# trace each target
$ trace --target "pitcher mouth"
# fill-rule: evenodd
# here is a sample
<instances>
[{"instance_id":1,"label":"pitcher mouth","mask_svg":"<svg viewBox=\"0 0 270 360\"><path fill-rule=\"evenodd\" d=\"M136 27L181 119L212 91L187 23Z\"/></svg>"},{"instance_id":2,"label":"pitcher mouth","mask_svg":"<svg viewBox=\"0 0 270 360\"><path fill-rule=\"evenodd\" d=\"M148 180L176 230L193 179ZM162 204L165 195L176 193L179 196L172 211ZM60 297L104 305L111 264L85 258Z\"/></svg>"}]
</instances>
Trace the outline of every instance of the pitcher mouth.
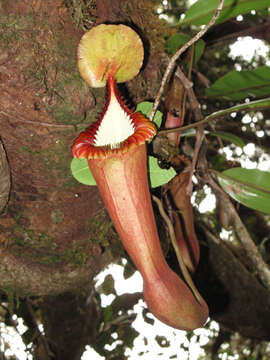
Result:
<instances>
[{"instance_id":1,"label":"pitcher mouth","mask_svg":"<svg viewBox=\"0 0 270 360\"><path fill-rule=\"evenodd\" d=\"M153 123L146 118L142 113L138 112L133 113L124 102L119 93L113 76L108 76L107 87L107 99L102 113L99 119L83 131L80 134L74 142L72 148L73 157L91 159L106 157L114 154L123 153L133 147L144 143L152 139L156 133L156 129Z\"/></svg>"}]
</instances>

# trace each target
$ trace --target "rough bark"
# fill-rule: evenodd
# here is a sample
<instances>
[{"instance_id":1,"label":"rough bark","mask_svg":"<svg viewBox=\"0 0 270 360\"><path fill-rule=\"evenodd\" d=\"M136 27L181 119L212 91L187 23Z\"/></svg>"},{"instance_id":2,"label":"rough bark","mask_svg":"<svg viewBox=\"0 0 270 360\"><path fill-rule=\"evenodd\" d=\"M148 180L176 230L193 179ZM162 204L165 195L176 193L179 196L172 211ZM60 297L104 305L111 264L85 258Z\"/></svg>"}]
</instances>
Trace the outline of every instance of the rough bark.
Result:
<instances>
[{"instance_id":1,"label":"rough bark","mask_svg":"<svg viewBox=\"0 0 270 360\"><path fill-rule=\"evenodd\" d=\"M1 135L8 157L11 170L12 188L9 205L5 213L0 217L1 241L5 246L5 257L0 266L0 286L12 288L33 295L57 294L65 290L69 292L76 283L83 284L93 277L112 257L109 248L101 257L104 247L101 243L106 235L108 245L117 238L114 233L92 232L94 225L100 222L99 216L104 207L96 188L88 188L79 184L72 178L69 167L71 156L70 147L79 130L95 119L97 114L102 108L104 100L104 90L90 91L78 74L76 63L76 48L83 31L75 25L70 14L75 13L61 1L33 1L16 3L9 1L2 3L1 27L3 31L3 39L1 43L0 76L0 109ZM92 26L101 22L127 22L150 38L152 26L159 23L152 13L152 2L145 5L143 1L127 3L115 0L109 4L102 1L97 1L93 11L96 20ZM151 45L148 39L146 53L148 57L143 73L128 84L129 93L136 102L154 93L158 83L157 61L150 60L149 53L155 60L159 42L156 33ZM72 6L81 6L82 2L78 2ZM121 252L117 245L115 253Z\"/></svg>"},{"instance_id":2,"label":"rough bark","mask_svg":"<svg viewBox=\"0 0 270 360\"><path fill-rule=\"evenodd\" d=\"M78 133L96 119L104 104L104 89L90 90L79 76L76 63L76 50L79 39L87 28L102 22L122 22L131 26L144 35L146 56L142 73L120 89L135 103L153 96L159 85L159 68L162 45L158 20L152 13L153 3L141 1L131 2L116 0L106 3L102 1L89 1L89 7L81 8L87 2L54 0L45 1L35 0L17 2L11 1L0 1L0 30L1 34L0 51L0 120L1 136L10 165L12 185L9 203L0 219L1 260L0 265L0 289L9 296L42 296L42 319L36 314L36 322L42 321L45 326L46 336L51 353L39 351L40 343L36 344L36 358L73 359L79 358L89 337L89 332L94 331L97 314L88 306L84 306L95 275L114 259L118 259L123 253L122 246L112 227L97 189L87 187L78 183L72 178L69 167L72 158L70 148ZM85 17L77 19L78 10L83 10ZM153 27L157 29L152 36Z\"/></svg>"},{"instance_id":3,"label":"rough bark","mask_svg":"<svg viewBox=\"0 0 270 360\"><path fill-rule=\"evenodd\" d=\"M4 148L0 138L0 213L2 212L6 205L8 200L10 188L10 171L9 166Z\"/></svg>"}]
</instances>

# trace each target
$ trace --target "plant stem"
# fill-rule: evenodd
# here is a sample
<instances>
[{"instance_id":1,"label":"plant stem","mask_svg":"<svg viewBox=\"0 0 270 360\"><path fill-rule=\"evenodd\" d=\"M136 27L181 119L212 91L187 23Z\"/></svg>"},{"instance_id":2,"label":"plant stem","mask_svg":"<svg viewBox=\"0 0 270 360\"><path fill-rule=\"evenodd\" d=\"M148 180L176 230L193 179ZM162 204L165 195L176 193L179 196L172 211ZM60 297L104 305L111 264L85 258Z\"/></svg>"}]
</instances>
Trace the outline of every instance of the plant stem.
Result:
<instances>
[{"instance_id":1,"label":"plant stem","mask_svg":"<svg viewBox=\"0 0 270 360\"><path fill-rule=\"evenodd\" d=\"M183 131L189 129L198 127L202 125L210 122L214 120L222 118L234 112L237 112L245 110L262 110L268 108L270 108L270 98L266 98L266 99L259 100L247 103L236 105L232 107L215 112L207 116L203 119L194 123L184 126L177 128L166 129L158 131L158 135L168 134L169 133L180 130Z\"/></svg>"}]
</instances>

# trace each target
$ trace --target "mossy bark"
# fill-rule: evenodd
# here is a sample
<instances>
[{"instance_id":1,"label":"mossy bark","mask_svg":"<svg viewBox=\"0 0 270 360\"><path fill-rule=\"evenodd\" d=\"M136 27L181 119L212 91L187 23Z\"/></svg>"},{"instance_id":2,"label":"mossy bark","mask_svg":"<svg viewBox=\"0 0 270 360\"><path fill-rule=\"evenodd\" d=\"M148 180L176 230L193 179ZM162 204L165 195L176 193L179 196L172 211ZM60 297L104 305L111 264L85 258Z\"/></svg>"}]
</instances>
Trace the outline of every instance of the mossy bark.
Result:
<instances>
[{"instance_id":1,"label":"mossy bark","mask_svg":"<svg viewBox=\"0 0 270 360\"><path fill-rule=\"evenodd\" d=\"M151 24L161 25L152 12L153 3L112 1L106 8L106 2L100 1L83 2L41 1L32 0L26 3L7 1L1 3L0 27L1 31L1 57L0 62L1 92L0 107L1 135L8 157L11 170L12 186L9 204L0 220L1 234L1 243L5 249L5 256L0 269L1 279L0 286L13 288L21 293L32 295L58 294L65 290L70 291L78 279L80 284L84 284L112 259L111 251L104 252L104 247L92 236L89 222L105 208L96 188L88 188L79 184L72 178L69 167L71 159L70 147L79 130L85 127L94 120L102 108L104 100L104 89L90 90L80 77L76 65L76 47L86 25L90 27L102 22L122 22L130 24L146 37L152 32ZM147 56L142 74L128 85L130 96L136 101L152 94L158 78L151 75L151 84L148 80L149 72L158 72L152 68L149 53L153 59L160 43L156 36L151 45L147 42ZM115 234L111 231L102 235L107 238L107 249L116 238ZM87 7L88 14L81 12L82 19L77 18L79 6ZM74 283L67 276L71 272ZM97 238L102 242L101 236L96 234ZM22 276L19 269L24 269Z\"/></svg>"},{"instance_id":2,"label":"mossy bark","mask_svg":"<svg viewBox=\"0 0 270 360\"><path fill-rule=\"evenodd\" d=\"M86 29L102 22L122 22L135 28L144 37L146 53L144 68L141 74L122 89L135 103L151 97L158 87L160 76L158 72L162 37L153 32L154 27L161 31L161 25L152 10L153 2L136 1L126 2L119 0L110 1L106 10L104 1L93 1L31 0L26 2L0 1L0 112L1 136L9 162L12 184L9 202L0 217L0 287L4 292L18 296L39 296L47 303L42 310L45 329L55 340L50 358L69 358L56 352L69 342L69 336L60 336L60 330L54 326L57 314L50 312L54 307L62 312L61 302L68 296L67 306L71 309L65 313L67 322L79 314L77 310L86 299L84 295L91 288L93 277L112 261L123 255L123 249L104 209L104 205L96 188L83 186L72 178L69 167L72 158L70 148L77 134L95 120L104 103L104 89L91 90L79 76L76 63L76 49L80 38ZM84 336L74 344L74 358L79 358L85 343ZM95 318L91 312L79 317L83 329ZM147 38L153 33L155 38Z\"/></svg>"},{"instance_id":3,"label":"mossy bark","mask_svg":"<svg viewBox=\"0 0 270 360\"><path fill-rule=\"evenodd\" d=\"M10 188L10 171L9 166L6 155L5 151L0 138L0 215L1 213L5 207L8 200Z\"/></svg>"}]
</instances>

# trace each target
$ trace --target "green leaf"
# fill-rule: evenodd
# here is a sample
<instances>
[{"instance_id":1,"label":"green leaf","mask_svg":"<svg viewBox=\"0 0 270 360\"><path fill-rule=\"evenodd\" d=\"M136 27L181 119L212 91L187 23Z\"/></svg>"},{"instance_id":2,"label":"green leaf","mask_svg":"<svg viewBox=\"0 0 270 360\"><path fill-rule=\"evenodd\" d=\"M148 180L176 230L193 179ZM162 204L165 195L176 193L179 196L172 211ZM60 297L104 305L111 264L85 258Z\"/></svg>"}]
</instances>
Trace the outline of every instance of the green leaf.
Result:
<instances>
[{"instance_id":1,"label":"green leaf","mask_svg":"<svg viewBox=\"0 0 270 360\"><path fill-rule=\"evenodd\" d=\"M86 159L81 159L73 158L70 166L73 177L79 182L85 185L96 185L96 183L94 178L88 166L88 163Z\"/></svg>"},{"instance_id":2,"label":"green leaf","mask_svg":"<svg viewBox=\"0 0 270 360\"><path fill-rule=\"evenodd\" d=\"M79 182L85 185L95 186L96 182L88 166L88 163L86 159L81 159L73 158L70 166L73 177ZM143 102L139 104L138 103L136 110L137 111L139 111L147 117L150 117L151 112L153 107L153 103L151 102ZM162 113L159 111L157 111L154 117L153 121L156 125L158 129L161 126L162 120Z\"/></svg>"},{"instance_id":3,"label":"green leaf","mask_svg":"<svg viewBox=\"0 0 270 360\"><path fill-rule=\"evenodd\" d=\"M223 8L215 24L224 22L239 15L248 13L252 10L261 10L269 7L269 0L225 0L224 3ZM208 23L212 17L218 5L219 0L199 0L195 3L186 11L184 19L180 21L180 25L203 25Z\"/></svg>"},{"instance_id":4,"label":"green leaf","mask_svg":"<svg viewBox=\"0 0 270 360\"><path fill-rule=\"evenodd\" d=\"M206 90L206 96L209 97L237 100L243 99L249 97L262 97L270 93L270 66L263 66L250 71L233 71L228 73L224 76L216 81L213 85Z\"/></svg>"},{"instance_id":5,"label":"green leaf","mask_svg":"<svg viewBox=\"0 0 270 360\"><path fill-rule=\"evenodd\" d=\"M244 205L253 209L261 211L265 213L270 214L270 173L268 172L256 169L247 169L236 167L237 168L228 169L221 173L217 173L218 180L223 189L234 199Z\"/></svg>"},{"instance_id":6,"label":"green leaf","mask_svg":"<svg viewBox=\"0 0 270 360\"><path fill-rule=\"evenodd\" d=\"M211 164L213 169L215 169L217 171L224 171L225 168L226 170L226 162L227 160L225 155L217 154L216 155L210 158Z\"/></svg>"},{"instance_id":7,"label":"green leaf","mask_svg":"<svg viewBox=\"0 0 270 360\"><path fill-rule=\"evenodd\" d=\"M191 38L191 37L185 34L181 33L178 33L173 35L167 40L166 45L166 49L168 53L173 54ZM205 42L201 39L195 43L194 50L194 64L196 64L202 55L204 51L205 46Z\"/></svg>"},{"instance_id":8,"label":"green leaf","mask_svg":"<svg viewBox=\"0 0 270 360\"><path fill-rule=\"evenodd\" d=\"M104 279L103 283L98 287L98 292L103 294L107 296L111 294L115 294L115 281L112 275L110 274L108 274Z\"/></svg>"},{"instance_id":9,"label":"green leaf","mask_svg":"<svg viewBox=\"0 0 270 360\"><path fill-rule=\"evenodd\" d=\"M218 132L205 132L208 133L210 135L219 137L234 144L239 147L243 148L245 145L244 141L239 137L230 133L226 132L221 132L222 131Z\"/></svg>"},{"instance_id":10,"label":"green leaf","mask_svg":"<svg viewBox=\"0 0 270 360\"><path fill-rule=\"evenodd\" d=\"M134 329L133 327L129 326L125 326L124 330L122 333L122 337L121 339L125 345L131 349L133 348L134 344L134 340L138 337L139 333L139 332Z\"/></svg>"},{"instance_id":11,"label":"green leaf","mask_svg":"<svg viewBox=\"0 0 270 360\"><path fill-rule=\"evenodd\" d=\"M24 343L27 345L31 343L35 337L36 330L35 327L31 327L33 328L30 328L23 333L22 336Z\"/></svg>"},{"instance_id":12,"label":"green leaf","mask_svg":"<svg viewBox=\"0 0 270 360\"><path fill-rule=\"evenodd\" d=\"M105 307L104 310L104 322L106 323L110 321L111 319L112 321L113 316L113 312L112 307L113 306L109 305Z\"/></svg>"},{"instance_id":13,"label":"green leaf","mask_svg":"<svg viewBox=\"0 0 270 360\"><path fill-rule=\"evenodd\" d=\"M158 164L156 158L149 156L149 167L151 187L157 187L162 185L168 182L174 177L176 173L173 168L168 169L161 169ZM86 159L78 159L74 158L71 162L71 170L72 174L77 181L85 185L89 185L93 186L96 185L95 179L89 169L88 164Z\"/></svg>"},{"instance_id":14,"label":"green leaf","mask_svg":"<svg viewBox=\"0 0 270 360\"><path fill-rule=\"evenodd\" d=\"M152 188L154 188L160 186L169 182L176 174L175 170L172 167L168 169L161 169L159 165L158 164L158 159L152 156L149 156L149 165L150 183Z\"/></svg>"},{"instance_id":15,"label":"green leaf","mask_svg":"<svg viewBox=\"0 0 270 360\"><path fill-rule=\"evenodd\" d=\"M123 275L124 279L127 279L134 275L134 274L136 270L136 269L133 265L132 266L130 262L127 262L126 266L125 264Z\"/></svg>"},{"instance_id":16,"label":"green leaf","mask_svg":"<svg viewBox=\"0 0 270 360\"><path fill-rule=\"evenodd\" d=\"M142 293L138 292L134 292L136 293L125 293L121 295L116 296L116 297L111 304L111 306L113 310L113 313L116 317L118 313L120 311L122 311L124 313L126 313L134 307L142 297Z\"/></svg>"},{"instance_id":17,"label":"green leaf","mask_svg":"<svg viewBox=\"0 0 270 360\"><path fill-rule=\"evenodd\" d=\"M148 118L150 117L152 111L153 105L153 104L154 103L145 101L146 102L142 102L137 105L136 111L139 111ZM163 114L159 111L156 111L153 121L157 127L158 128L160 127L162 122L162 118Z\"/></svg>"},{"instance_id":18,"label":"green leaf","mask_svg":"<svg viewBox=\"0 0 270 360\"><path fill-rule=\"evenodd\" d=\"M173 168L168 169L161 169L158 164L156 158L149 156L149 164L150 182L152 188L160 186L168 182L174 177L176 173ZM78 159L74 158L71 162L71 170L72 174L77 181L83 184L92 186L96 185L95 179L89 169L87 159Z\"/></svg>"},{"instance_id":19,"label":"green leaf","mask_svg":"<svg viewBox=\"0 0 270 360\"><path fill-rule=\"evenodd\" d=\"M226 132L221 132L223 131L217 132L213 132L205 130L204 132L207 136L208 135L219 137L234 144L239 147L243 148L245 145L244 141L239 137L230 133ZM186 129L181 133L181 137L187 137L196 136L196 130L194 129Z\"/></svg>"}]
</instances>

